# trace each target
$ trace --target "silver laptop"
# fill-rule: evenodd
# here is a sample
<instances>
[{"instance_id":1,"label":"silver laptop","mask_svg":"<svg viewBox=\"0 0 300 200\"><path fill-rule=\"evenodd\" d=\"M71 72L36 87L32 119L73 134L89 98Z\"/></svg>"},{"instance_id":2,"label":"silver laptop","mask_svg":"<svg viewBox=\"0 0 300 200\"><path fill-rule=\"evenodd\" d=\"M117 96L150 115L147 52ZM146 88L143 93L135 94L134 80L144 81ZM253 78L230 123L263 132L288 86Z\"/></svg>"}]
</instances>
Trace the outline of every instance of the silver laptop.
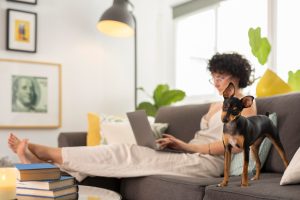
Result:
<instances>
[{"instance_id":1,"label":"silver laptop","mask_svg":"<svg viewBox=\"0 0 300 200\"><path fill-rule=\"evenodd\" d=\"M172 152L178 153L182 153L183 151L176 150L169 148L160 149L158 144L156 142L156 138L152 130L145 111L143 110L138 110L136 111L127 113L127 116L129 120L130 124L136 140L137 144L141 146L145 146L156 150Z\"/></svg>"}]
</instances>

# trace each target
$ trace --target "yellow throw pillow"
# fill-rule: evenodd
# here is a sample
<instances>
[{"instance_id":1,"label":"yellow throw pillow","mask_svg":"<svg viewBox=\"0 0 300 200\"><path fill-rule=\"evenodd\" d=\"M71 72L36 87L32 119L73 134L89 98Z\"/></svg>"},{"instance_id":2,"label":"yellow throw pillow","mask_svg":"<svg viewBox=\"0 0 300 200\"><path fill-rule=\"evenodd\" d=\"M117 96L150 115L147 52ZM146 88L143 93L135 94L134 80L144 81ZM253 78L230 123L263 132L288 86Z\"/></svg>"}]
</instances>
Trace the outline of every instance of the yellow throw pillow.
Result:
<instances>
[{"instance_id":1,"label":"yellow throw pillow","mask_svg":"<svg viewBox=\"0 0 300 200\"><path fill-rule=\"evenodd\" d=\"M94 113L88 113L88 124L87 141L87 146L94 146L99 145L101 140L100 127L100 119L98 115Z\"/></svg>"}]
</instances>

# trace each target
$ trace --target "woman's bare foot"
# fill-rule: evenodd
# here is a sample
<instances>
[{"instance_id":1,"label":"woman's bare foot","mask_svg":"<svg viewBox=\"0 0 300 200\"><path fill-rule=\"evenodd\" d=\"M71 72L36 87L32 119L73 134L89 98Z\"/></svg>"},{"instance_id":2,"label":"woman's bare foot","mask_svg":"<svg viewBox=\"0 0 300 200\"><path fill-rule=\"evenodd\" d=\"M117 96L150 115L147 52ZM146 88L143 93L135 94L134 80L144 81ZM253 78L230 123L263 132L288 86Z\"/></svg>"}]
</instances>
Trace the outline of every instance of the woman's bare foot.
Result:
<instances>
[{"instance_id":1,"label":"woman's bare foot","mask_svg":"<svg viewBox=\"0 0 300 200\"><path fill-rule=\"evenodd\" d=\"M27 139L23 140L20 139L13 134L11 133L8 139L8 144L12 151L16 153L22 163L37 163L48 162L60 164L62 163L62 157L61 148L57 148L49 147L41 145L29 143Z\"/></svg>"},{"instance_id":2,"label":"woman's bare foot","mask_svg":"<svg viewBox=\"0 0 300 200\"><path fill-rule=\"evenodd\" d=\"M10 133L8 140L8 144L10 148L11 148L14 153L17 153L17 148L19 144L21 141L19 138L14 135L15 134Z\"/></svg>"},{"instance_id":3,"label":"woman's bare foot","mask_svg":"<svg viewBox=\"0 0 300 200\"><path fill-rule=\"evenodd\" d=\"M26 139L24 139L20 141L19 142L16 148L16 153L18 156L21 163L26 164L32 163L29 158L28 153L29 153L28 146L28 140Z\"/></svg>"},{"instance_id":4,"label":"woman's bare foot","mask_svg":"<svg viewBox=\"0 0 300 200\"><path fill-rule=\"evenodd\" d=\"M28 149L28 139L25 139L21 140L17 137L11 133L8 139L8 144L9 146L12 150L14 152L18 155L19 158L21 163L27 164L32 163L36 163L45 162L40 159Z\"/></svg>"}]
</instances>

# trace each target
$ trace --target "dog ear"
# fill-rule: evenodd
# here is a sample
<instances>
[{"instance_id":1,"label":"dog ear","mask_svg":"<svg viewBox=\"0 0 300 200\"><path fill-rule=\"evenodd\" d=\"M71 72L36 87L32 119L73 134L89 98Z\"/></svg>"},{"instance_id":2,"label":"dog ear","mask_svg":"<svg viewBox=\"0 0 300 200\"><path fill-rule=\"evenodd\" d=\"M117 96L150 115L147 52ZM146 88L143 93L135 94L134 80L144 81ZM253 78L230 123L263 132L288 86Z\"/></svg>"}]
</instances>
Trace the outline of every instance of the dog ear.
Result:
<instances>
[{"instance_id":1,"label":"dog ear","mask_svg":"<svg viewBox=\"0 0 300 200\"><path fill-rule=\"evenodd\" d=\"M235 92L235 88L232 82L231 81L225 90L224 89L223 95L224 99L229 98L234 96Z\"/></svg>"},{"instance_id":2,"label":"dog ear","mask_svg":"<svg viewBox=\"0 0 300 200\"><path fill-rule=\"evenodd\" d=\"M251 106L253 103L254 97L252 96L246 96L242 98L241 101L243 105L244 109L245 108L251 107Z\"/></svg>"}]
</instances>

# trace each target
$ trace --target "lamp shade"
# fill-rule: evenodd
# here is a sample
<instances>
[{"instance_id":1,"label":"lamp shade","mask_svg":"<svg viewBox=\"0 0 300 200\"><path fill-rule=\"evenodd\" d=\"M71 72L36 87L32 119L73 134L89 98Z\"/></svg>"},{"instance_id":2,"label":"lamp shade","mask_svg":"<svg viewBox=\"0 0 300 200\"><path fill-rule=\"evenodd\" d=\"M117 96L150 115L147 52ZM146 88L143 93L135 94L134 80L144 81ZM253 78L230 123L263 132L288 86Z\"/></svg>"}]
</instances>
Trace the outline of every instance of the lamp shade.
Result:
<instances>
[{"instance_id":1,"label":"lamp shade","mask_svg":"<svg viewBox=\"0 0 300 200\"><path fill-rule=\"evenodd\" d=\"M98 30L110 36L117 37L128 37L133 35L134 33L134 29L135 23L134 18L132 14L128 9L128 1L126 0L114 0L113 5L103 13L97 25Z\"/></svg>"}]
</instances>

